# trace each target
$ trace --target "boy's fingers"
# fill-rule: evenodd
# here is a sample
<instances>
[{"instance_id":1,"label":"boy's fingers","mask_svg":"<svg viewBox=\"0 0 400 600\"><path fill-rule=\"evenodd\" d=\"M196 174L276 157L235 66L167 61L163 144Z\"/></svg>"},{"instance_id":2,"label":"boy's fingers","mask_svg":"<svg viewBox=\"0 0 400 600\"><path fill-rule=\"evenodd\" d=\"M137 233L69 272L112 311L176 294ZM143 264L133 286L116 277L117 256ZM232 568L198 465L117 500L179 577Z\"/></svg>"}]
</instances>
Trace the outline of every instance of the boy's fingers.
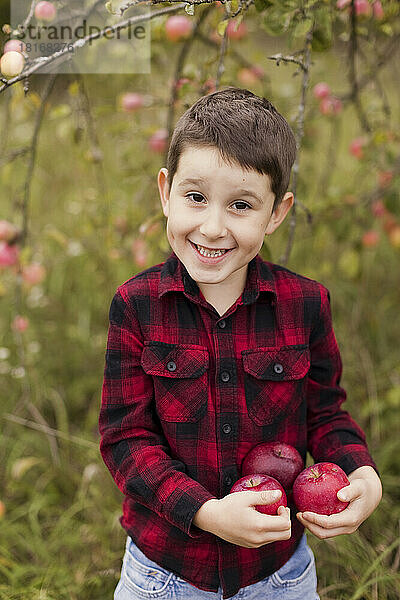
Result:
<instances>
[{"instance_id":1,"label":"boy's fingers","mask_svg":"<svg viewBox=\"0 0 400 600\"><path fill-rule=\"evenodd\" d=\"M331 530L342 528L352 528L359 523L359 511L354 508L353 510L350 506L339 513L328 515L323 515L306 511L303 513L297 513L297 516L301 516L304 522L308 524L313 524L324 529Z\"/></svg>"},{"instance_id":2,"label":"boy's fingers","mask_svg":"<svg viewBox=\"0 0 400 600\"><path fill-rule=\"evenodd\" d=\"M282 506L279 506L278 509L277 514L280 516L287 516L288 519L290 519L290 508Z\"/></svg>"},{"instance_id":3,"label":"boy's fingers","mask_svg":"<svg viewBox=\"0 0 400 600\"><path fill-rule=\"evenodd\" d=\"M278 490L270 491L265 490L258 492L248 492L252 494L251 501L251 505L266 505L271 504L278 501L282 497L282 492Z\"/></svg>"},{"instance_id":4,"label":"boy's fingers","mask_svg":"<svg viewBox=\"0 0 400 600\"><path fill-rule=\"evenodd\" d=\"M364 487L362 481L355 480L347 486L338 491L337 496L339 500L344 501L351 501L361 496L364 492Z\"/></svg>"},{"instance_id":5,"label":"boy's fingers","mask_svg":"<svg viewBox=\"0 0 400 600\"><path fill-rule=\"evenodd\" d=\"M274 516L257 513L261 516L259 524L264 531L279 532L287 531L291 529L291 523L290 519L287 514L286 509L284 515L278 515Z\"/></svg>"}]
</instances>

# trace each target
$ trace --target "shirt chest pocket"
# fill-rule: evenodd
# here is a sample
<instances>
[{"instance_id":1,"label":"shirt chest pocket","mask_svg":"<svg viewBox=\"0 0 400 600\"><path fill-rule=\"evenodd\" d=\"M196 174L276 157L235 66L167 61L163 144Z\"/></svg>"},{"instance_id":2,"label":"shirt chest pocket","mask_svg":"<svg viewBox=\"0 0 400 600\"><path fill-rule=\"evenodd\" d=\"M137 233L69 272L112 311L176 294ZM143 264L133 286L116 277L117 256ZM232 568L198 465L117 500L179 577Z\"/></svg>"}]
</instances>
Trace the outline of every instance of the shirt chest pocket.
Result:
<instances>
[{"instance_id":1,"label":"shirt chest pocket","mask_svg":"<svg viewBox=\"0 0 400 600\"><path fill-rule=\"evenodd\" d=\"M272 347L259 348L243 351L242 355L244 372L244 382L246 403L249 416L257 425L270 425L280 417L284 417L285 412L294 411L299 405L303 399L307 372L310 367L310 352L307 345L296 345L294 346Z\"/></svg>"},{"instance_id":2,"label":"shirt chest pocket","mask_svg":"<svg viewBox=\"0 0 400 600\"><path fill-rule=\"evenodd\" d=\"M207 349L201 346L185 344L173 344L155 341L145 341L141 359L141 366L147 374L152 376L154 384L155 400L157 412L160 419L169 422L176 422L197 421L204 416L207 410L208 390L208 374L209 358Z\"/></svg>"}]
</instances>

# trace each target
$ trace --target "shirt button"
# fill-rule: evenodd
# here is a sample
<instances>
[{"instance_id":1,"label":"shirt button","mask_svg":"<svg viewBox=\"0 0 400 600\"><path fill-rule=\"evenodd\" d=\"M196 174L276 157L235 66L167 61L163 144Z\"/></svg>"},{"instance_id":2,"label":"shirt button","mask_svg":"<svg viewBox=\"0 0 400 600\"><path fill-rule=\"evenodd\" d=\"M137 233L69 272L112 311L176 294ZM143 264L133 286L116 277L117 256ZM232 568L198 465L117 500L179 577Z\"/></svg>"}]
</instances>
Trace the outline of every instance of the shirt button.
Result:
<instances>
[{"instance_id":1,"label":"shirt button","mask_svg":"<svg viewBox=\"0 0 400 600\"><path fill-rule=\"evenodd\" d=\"M223 426L223 431L225 434L229 434L231 432L232 428L229 423L225 423Z\"/></svg>"},{"instance_id":2,"label":"shirt button","mask_svg":"<svg viewBox=\"0 0 400 600\"><path fill-rule=\"evenodd\" d=\"M274 372L277 374L281 374L283 371L284 370L282 364L278 363L275 363L273 367Z\"/></svg>"},{"instance_id":3,"label":"shirt button","mask_svg":"<svg viewBox=\"0 0 400 600\"><path fill-rule=\"evenodd\" d=\"M218 322L218 326L222 329L225 328L226 324L226 322L224 319Z\"/></svg>"},{"instance_id":4,"label":"shirt button","mask_svg":"<svg viewBox=\"0 0 400 600\"><path fill-rule=\"evenodd\" d=\"M224 481L226 486L231 486L233 482L232 477L228 475L226 477L225 475Z\"/></svg>"},{"instance_id":5,"label":"shirt button","mask_svg":"<svg viewBox=\"0 0 400 600\"><path fill-rule=\"evenodd\" d=\"M223 371L221 374L221 378L223 382L228 382L230 379L230 375L227 371Z\"/></svg>"},{"instance_id":6,"label":"shirt button","mask_svg":"<svg viewBox=\"0 0 400 600\"><path fill-rule=\"evenodd\" d=\"M176 363L173 361L169 361L167 364L167 369L170 371L175 371L176 369Z\"/></svg>"}]
</instances>

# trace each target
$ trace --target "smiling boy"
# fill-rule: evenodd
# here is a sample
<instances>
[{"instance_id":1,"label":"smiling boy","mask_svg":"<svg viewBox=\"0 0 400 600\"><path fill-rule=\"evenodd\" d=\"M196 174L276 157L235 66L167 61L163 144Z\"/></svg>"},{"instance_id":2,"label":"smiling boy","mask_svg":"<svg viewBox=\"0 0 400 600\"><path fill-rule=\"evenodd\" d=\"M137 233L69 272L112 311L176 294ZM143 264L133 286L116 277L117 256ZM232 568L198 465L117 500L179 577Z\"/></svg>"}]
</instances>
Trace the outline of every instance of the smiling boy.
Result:
<instances>
[{"instance_id":1,"label":"smiling boy","mask_svg":"<svg viewBox=\"0 0 400 600\"><path fill-rule=\"evenodd\" d=\"M371 514L381 499L381 484L362 430L341 406L347 394L340 386L342 364L332 325L329 291L321 284L259 257L265 236L273 233L284 220L293 203L293 194L287 190L296 150L292 129L269 101L244 90L230 87L202 97L179 118L171 140L166 167L158 172L158 187L172 253L167 260L144 271L119 286L112 300L99 424L101 455L125 498L121 523L128 535L120 580L114 594L115 600L157 597L203 599L219 598L311 600L318 599L314 558L304 534L304 526L321 539L352 532ZM305 461L307 449L316 462L335 462L345 470L351 483L342 492L351 503L342 513L328 517L307 513L291 518L290 509L280 508L276 516L261 514L253 507L274 502L273 492L243 492L229 494L245 455L257 443L279 440L295 446Z\"/></svg>"}]
</instances>

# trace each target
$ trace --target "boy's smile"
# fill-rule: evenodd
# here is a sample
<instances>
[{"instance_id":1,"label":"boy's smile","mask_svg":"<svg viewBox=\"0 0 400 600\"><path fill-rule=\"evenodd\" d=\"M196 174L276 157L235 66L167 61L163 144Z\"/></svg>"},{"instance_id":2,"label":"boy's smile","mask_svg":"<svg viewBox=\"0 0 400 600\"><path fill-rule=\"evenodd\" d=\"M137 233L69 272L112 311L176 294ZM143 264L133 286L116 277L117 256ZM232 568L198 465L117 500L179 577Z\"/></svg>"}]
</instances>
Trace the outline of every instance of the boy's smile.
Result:
<instances>
[{"instance_id":1,"label":"boy's smile","mask_svg":"<svg viewBox=\"0 0 400 600\"><path fill-rule=\"evenodd\" d=\"M275 197L270 186L270 177L252 169L245 171L237 162L231 165L223 160L217 148L208 147L204 148L191 146L182 152L170 191L167 182L167 169L161 168L158 175L158 185L164 214L167 218L167 236L172 249L184 265L190 275L197 283L205 298L212 304L231 306L243 291L246 280L248 263L255 257L261 248L266 234L271 234L284 219L293 202L293 194L287 192L278 208L271 215Z\"/></svg>"}]
</instances>

